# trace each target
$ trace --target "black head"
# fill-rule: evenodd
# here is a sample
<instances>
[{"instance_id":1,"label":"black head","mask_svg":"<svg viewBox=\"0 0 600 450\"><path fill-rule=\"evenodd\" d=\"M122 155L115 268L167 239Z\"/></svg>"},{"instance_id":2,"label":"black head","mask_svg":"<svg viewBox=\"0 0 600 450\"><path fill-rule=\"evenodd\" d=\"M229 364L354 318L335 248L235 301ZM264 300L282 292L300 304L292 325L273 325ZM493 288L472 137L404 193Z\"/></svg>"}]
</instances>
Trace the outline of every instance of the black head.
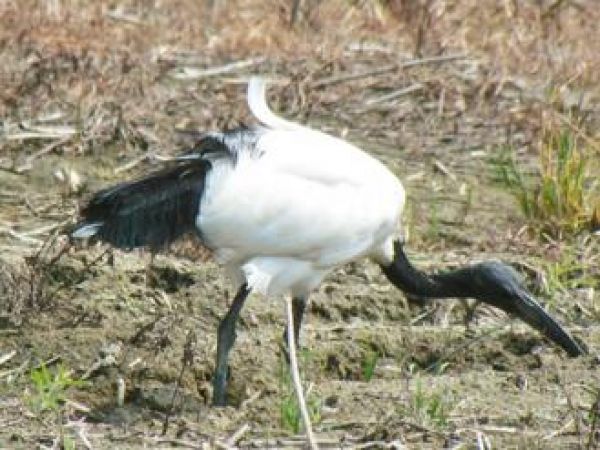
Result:
<instances>
[{"instance_id":1,"label":"black head","mask_svg":"<svg viewBox=\"0 0 600 450\"><path fill-rule=\"evenodd\" d=\"M453 273L465 284L470 286L467 293L502 309L506 309L508 299L518 297L521 292L526 291L520 276L511 266L497 261L487 261L461 269ZM511 310L506 312L516 312Z\"/></svg>"},{"instance_id":2,"label":"black head","mask_svg":"<svg viewBox=\"0 0 600 450\"><path fill-rule=\"evenodd\" d=\"M569 335L552 316L547 313L541 305L525 287L520 276L512 267L497 261L488 261L462 269L453 274L460 273L461 282L470 282L471 288L470 296L483 301L516 316L564 348L570 356L578 356L586 353L582 346Z\"/></svg>"},{"instance_id":3,"label":"black head","mask_svg":"<svg viewBox=\"0 0 600 450\"><path fill-rule=\"evenodd\" d=\"M577 356L585 353L584 349L548 314L524 285L518 273L510 266L497 261L489 261L454 270L429 275L415 268L406 257L400 241L396 241L394 245L395 256L392 264L380 266L388 278L394 285L406 293L421 298L439 299L444 298L474 298L515 315L528 324L565 349L570 356Z\"/></svg>"}]
</instances>

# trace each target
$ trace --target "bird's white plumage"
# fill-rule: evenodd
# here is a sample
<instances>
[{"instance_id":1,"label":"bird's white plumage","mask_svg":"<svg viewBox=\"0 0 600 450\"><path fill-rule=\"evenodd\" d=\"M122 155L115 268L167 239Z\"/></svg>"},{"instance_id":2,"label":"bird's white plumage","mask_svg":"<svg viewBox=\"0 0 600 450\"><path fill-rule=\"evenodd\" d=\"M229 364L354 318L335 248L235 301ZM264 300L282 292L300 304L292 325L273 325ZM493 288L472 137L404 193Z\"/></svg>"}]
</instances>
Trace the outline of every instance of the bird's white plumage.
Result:
<instances>
[{"instance_id":1,"label":"bird's white plumage","mask_svg":"<svg viewBox=\"0 0 600 450\"><path fill-rule=\"evenodd\" d=\"M247 100L248 106L253 115L260 120L261 123L267 127L274 129L280 129L291 130L302 129L302 126L296 123L284 119L274 114L268 106L266 99L266 91L267 79L260 77L252 77L249 81L247 89Z\"/></svg>"},{"instance_id":2,"label":"bird's white plumage","mask_svg":"<svg viewBox=\"0 0 600 450\"><path fill-rule=\"evenodd\" d=\"M382 163L345 141L315 130L280 119L276 122L264 99L264 87L253 85L251 81L249 88L249 102L256 117L266 128L260 129L255 151L239 153L235 164L228 160L216 161L208 175L197 223L207 244L215 250L217 258L228 267L240 281L245 279L251 289L270 295L289 293L293 295L308 295L333 268L365 255L381 261L392 261L392 240L396 237L405 198L402 184ZM256 94L262 92L264 107L256 107L259 100Z\"/></svg>"}]
</instances>

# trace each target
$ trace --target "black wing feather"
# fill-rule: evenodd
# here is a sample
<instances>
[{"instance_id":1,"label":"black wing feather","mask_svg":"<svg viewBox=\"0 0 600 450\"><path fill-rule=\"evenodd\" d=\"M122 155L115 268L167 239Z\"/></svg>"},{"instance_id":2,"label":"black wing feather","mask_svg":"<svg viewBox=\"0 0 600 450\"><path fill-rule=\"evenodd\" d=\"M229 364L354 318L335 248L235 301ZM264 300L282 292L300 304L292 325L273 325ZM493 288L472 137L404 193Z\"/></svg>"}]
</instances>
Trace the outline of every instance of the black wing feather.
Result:
<instances>
[{"instance_id":1,"label":"black wing feather","mask_svg":"<svg viewBox=\"0 0 600 450\"><path fill-rule=\"evenodd\" d=\"M96 193L89 203L81 212L83 219L75 228L74 232L91 224L100 224L94 237L120 248L127 249L146 247L156 250L167 246L182 235L196 230L196 219L198 215L206 176L211 167L210 162L200 159L184 161L174 167L165 169L133 182L122 183Z\"/></svg>"}]
</instances>

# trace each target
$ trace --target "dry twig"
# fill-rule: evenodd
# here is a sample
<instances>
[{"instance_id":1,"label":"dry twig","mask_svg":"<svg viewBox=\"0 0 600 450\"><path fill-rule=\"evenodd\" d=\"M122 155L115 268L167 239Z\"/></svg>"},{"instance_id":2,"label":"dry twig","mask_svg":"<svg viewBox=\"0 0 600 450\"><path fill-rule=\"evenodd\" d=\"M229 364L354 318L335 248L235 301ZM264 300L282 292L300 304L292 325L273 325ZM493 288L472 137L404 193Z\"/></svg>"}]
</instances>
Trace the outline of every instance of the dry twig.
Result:
<instances>
[{"instance_id":1,"label":"dry twig","mask_svg":"<svg viewBox=\"0 0 600 450\"><path fill-rule=\"evenodd\" d=\"M187 81L220 75L237 71L263 63L267 59L264 57L258 57L234 62L223 65L202 69L191 67L185 67L179 68L174 72L171 75L174 79Z\"/></svg>"},{"instance_id":2,"label":"dry twig","mask_svg":"<svg viewBox=\"0 0 600 450\"><path fill-rule=\"evenodd\" d=\"M22 125L22 131L6 134L4 135L4 139L9 140L21 140L44 139L64 139L72 136L77 133L77 129L72 126L44 126Z\"/></svg>"},{"instance_id":3,"label":"dry twig","mask_svg":"<svg viewBox=\"0 0 600 450\"><path fill-rule=\"evenodd\" d=\"M0 356L0 365L2 365L4 364L14 357L17 353L17 351L16 350L12 350L12 351L4 355Z\"/></svg>"},{"instance_id":4,"label":"dry twig","mask_svg":"<svg viewBox=\"0 0 600 450\"><path fill-rule=\"evenodd\" d=\"M402 63L394 64L375 69L357 73L338 75L329 77L314 81L312 84L312 88L318 88L330 85L376 76L402 69L428 64L439 63L453 61L467 58L467 55L463 54L459 54L455 55L447 55L443 56L422 58L410 60Z\"/></svg>"},{"instance_id":5,"label":"dry twig","mask_svg":"<svg viewBox=\"0 0 600 450\"><path fill-rule=\"evenodd\" d=\"M15 168L15 172L19 174L23 173L29 170L33 167L33 161L44 155L50 153L57 148L66 143L72 138L72 134L68 136L53 142L49 144L40 150L26 158L24 163L19 166Z\"/></svg>"},{"instance_id":6,"label":"dry twig","mask_svg":"<svg viewBox=\"0 0 600 450\"><path fill-rule=\"evenodd\" d=\"M421 83L415 83L411 85L401 89L395 90L393 92L376 97L367 100L365 105L370 106L375 105L397 99L399 97L417 92L423 89L424 85Z\"/></svg>"},{"instance_id":7,"label":"dry twig","mask_svg":"<svg viewBox=\"0 0 600 450\"><path fill-rule=\"evenodd\" d=\"M182 366L177 381L175 389L172 396L171 403L165 416L162 431L162 435L164 436L168 430L169 422L171 415L172 415L176 398L179 392L185 369L193 364L193 348L196 342L196 335L191 330L187 334L186 340L182 357Z\"/></svg>"},{"instance_id":8,"label":"dry twig","mask_svg":"<svg viewBox=\"0 0 600 450\"><path fill-rule=\"evenodd\" d=\"M225 443L228 448L233 448L236 444L243 436L249 429L250 427L248 423L245 423L234 433L229 437Z\"/></svg>"}]
</instances>

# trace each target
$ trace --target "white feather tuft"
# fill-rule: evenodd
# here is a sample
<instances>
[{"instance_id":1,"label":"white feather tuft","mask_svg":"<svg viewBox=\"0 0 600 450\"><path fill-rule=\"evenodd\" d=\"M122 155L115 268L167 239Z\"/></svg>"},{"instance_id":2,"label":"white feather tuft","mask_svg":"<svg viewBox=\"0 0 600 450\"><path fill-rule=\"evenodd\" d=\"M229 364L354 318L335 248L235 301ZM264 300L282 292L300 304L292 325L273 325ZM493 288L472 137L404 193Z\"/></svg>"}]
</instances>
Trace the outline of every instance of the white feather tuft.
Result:
<instances>
[{"instance_id":1,"label":"white feather tuft","mask_svg":"<svg viewBox=\"0 0 600 450\"><path fill-rule=\"evenodd\" d=\"M286 130L301 130L306 129L302 125L289 121L274 114L267 104L266 97L266 91L267 79L258 76L250 77L247 88L247 97L248 107L259 122L268 128Z\"/></svg>"},{"instance_id":2,"label":"white feather tuft","mask_svg":"<svg viewBox=\"0 0 600 450\"><path fill-rule=\"evenodd\" d=\"M88 223L84 224L76 229L71 235L74 238L79 239L88 238L96 235L98 231L103 224L102 222L97 222L93 223Z\"/></svg>"},{"instance_id":3,"label":"white feather tuft","mask_svg":"<svg viewBox=\"0 0 600 450\"><path fill-rule=\"evenodd\" d=\"M268 272L263 269L260 265L248 263L241 267L247 281L248 286L252 291L260 293L266 296L269 294L269 290L272 279L272 275Z\"/></svg>"}]
</instances>

